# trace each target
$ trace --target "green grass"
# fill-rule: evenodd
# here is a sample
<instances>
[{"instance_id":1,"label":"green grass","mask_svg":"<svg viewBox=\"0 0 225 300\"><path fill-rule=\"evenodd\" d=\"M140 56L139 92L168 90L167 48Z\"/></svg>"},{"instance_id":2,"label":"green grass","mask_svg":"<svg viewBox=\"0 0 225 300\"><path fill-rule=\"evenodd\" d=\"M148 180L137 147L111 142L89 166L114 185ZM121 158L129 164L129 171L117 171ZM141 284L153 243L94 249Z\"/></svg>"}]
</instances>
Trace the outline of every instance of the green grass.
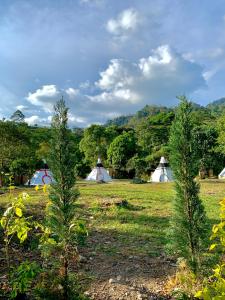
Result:
<instances>
[{"instance_id":1,"label":"green grass","mask_svg":"<svg viewBox=\"0 0 225 300\"><path fill-rule=\"evenodd\" d=\"M125 180L122 180L107 184L99 184L84 182L85 181L78 182L80 193L78 213L80 217L86 220L89 230L90 237L95 237L94 242L89 245L90 249L93 253L102 254L108 256L124 255L125 256L137 255L146 256L156 256L161 254L166 240L166 230L169 225L169 220L171 212L171 203L174 196L173 184L169 183L155 184L133 184ZM201 196L211 223L217 222L219 217L219 202L225 195L225 182L219 181L201 181ZM31 213L42 219L47 199L47 195L42 192L41 190L37 192L32 189L27 189L26 190L31 196L28 205ZM109 204L113 201L119 200L126 200L130 203L128 207L121 208ZM6 206L8 199L3 194L0 198L0 203L1 209ZM18 189L13 193L19 193L25 189Z\"/></svg>"}]
</instances>

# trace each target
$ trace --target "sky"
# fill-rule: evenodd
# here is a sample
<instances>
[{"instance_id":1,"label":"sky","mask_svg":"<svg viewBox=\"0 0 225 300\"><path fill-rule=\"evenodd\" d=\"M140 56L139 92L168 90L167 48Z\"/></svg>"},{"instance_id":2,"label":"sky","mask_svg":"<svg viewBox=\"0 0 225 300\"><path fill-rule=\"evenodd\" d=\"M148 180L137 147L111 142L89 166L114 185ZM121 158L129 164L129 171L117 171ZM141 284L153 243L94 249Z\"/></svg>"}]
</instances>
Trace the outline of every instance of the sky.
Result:
<instances>
[{"instance_id":1,"label":"sky","mask_svg":"<svg viewBox=\"0 0 225 300\"><path fill-rule=\"evenodd\" d=\"M15 110L20 109L26 117L26 122L30 124L46 125L50 124L55 102L63 96L69 109L69 122L71 126L86 127L93 123L102 124L107 120L121 115L134 113L148 104L173 106L177 104L176 96L185 94L190 100L203 105L225 96L225 0L169 0L12 0L0 0L0 118L8 118Z\"/></svg>"}]
</instances>

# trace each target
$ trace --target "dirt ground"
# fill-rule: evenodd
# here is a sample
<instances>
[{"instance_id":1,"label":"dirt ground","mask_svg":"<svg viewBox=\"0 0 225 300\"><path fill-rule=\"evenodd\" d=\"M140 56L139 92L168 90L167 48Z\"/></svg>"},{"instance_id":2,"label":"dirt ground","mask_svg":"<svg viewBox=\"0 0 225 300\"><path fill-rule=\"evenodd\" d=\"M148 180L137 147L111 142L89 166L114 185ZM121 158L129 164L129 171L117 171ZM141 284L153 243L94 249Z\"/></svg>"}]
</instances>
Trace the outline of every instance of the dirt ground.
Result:
<instances>
[{"instance_id":1,"label":"dirt ground","mask_svg":"<svg viewBox=\"0 0 225 300\"><path fill-rule=\"evenodd\" d=\"M99 300L123 300L162 299L171 299L164 291L165 280L168 278L168 274L173 274L175 269L174 262L167 258L163 254L157 257L141 256L130 256L122 253L123 251L117 253L111 256L103 253L97 255L93 250L96 244L102 243L111 247L117 240L111 235L105 235L105 232L97 231L89 237L86 247L82 250L81 263L82 269L91 277L91 282L85 293L87 295L92 299Z\"/></svg>"}]
</instances>

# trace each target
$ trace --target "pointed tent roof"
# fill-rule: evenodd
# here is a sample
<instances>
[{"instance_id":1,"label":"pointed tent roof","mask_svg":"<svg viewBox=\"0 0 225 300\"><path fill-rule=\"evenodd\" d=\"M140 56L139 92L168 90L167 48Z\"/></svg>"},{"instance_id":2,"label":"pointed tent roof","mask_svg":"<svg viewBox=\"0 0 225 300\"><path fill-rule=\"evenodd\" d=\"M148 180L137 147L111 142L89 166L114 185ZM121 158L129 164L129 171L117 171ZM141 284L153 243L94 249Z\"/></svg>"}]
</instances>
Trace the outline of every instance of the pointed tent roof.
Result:
<instances>
[{"instance_id":1,"label":"pointed tent roof","mask_svg":"<svg viewBox=\"0 0 225 300\"><path fill-rule=\"evenodd\" d=\"M112 179L105 168L104 168L100 158L99 157L95 168L92 169L91 173L87 176L86 180L90 181L103 182L107 182L112 181Z\"/></svg>"},{"instance_id":2,"label":"pointed tent roof","mask_svg":"<svg viewBox=\"0 0 225 300\"><path fill-rule=\"evenodd\" d=\"M218 176L219 179L225 179L225 167Z\"/></svg>"},{"instance_id":3,"label":"pointed tent roof","mask_svg":"<svg viewBox=\"0 0 225 300\"><path fill-rule=\"evenodd\" d=\"M170 169L168 161L164 158L166 157L161 157L159 165L157 167L151 176L150 182L168 182L173 181L173 176L171 168Z\"/></svg>"}]
</instances>

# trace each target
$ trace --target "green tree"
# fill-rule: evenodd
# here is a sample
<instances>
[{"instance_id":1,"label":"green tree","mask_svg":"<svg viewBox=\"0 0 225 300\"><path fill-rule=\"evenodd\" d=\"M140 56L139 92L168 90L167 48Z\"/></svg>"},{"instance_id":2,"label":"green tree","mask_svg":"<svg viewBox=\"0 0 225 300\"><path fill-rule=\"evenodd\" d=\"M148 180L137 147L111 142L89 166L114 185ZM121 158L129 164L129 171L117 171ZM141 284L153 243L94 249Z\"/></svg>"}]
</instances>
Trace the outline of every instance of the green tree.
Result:
<instances>
[{"instance_id":1,"label":"green tree","mask_svg":"<svg viewBox=\"0 0 225 300\"><path fill-rule=\"evenodd\" d=\"M95 166L98 156L100 156L103 160L107 161L107 149L110 144L112 141L118 134L116 130L116 126L112 126L106 127L99 125L91 125L91 126L85 129L84 131L84 135L80 143L80 150L84 153L86 162L93 166L94 164Z\"/></svg>"},{"instance_id":2,"label":"green tree","mask_svg":"<svg viewBox=\"0 0 225 300\"><path fill-rule=\"evenodd\" d=\"M224 115L222 116L218 119L217 125L218 137L217 141L218 143L218 151L224 154L225 156L225 117Z\"/></svg>"},{"instance_id":3,"label":"green tree","mask_svg":"<svg viewBox=\"0 0 225 300\"><path fill-rule=\"evenodd\" d=\"M136 154L137 150L136 142L136 138L133 130L128 132L124 132L120 135L116 137L110 145L109 149L108 150L108 160L112 167L116 170L125 170L128 160Z\"/></svg>"},{"instance_id":4,"label":"green tree","mask_svg":"<svg viewBox=\"0 0 225 300\"><path fill-rule=\"evenodd\" d=\"M20 110L16 110L12 115L11 118L10 116L11 121L18 122L24 122L25 118L25 116Z\"/></svg>"},{"instance_id":5,"label":"green tree","mask_svg":"<svg viewBox=\"0 0 225 300\"><path fill-rule=\"evenodd\" d=\"M67 126L68 118L68 108L66 108L64 100L62 98L55 106L55 114L52 120L52 137L50 153L48 162L52 171L55 182L51 187L49 196L50 200L50 204L47 210L47 223L56 243L54 249L55 252L53 256L58 258L61 271L63 290L63 299L69 299L69 273L70 253L76 253L76 245L73 244L77 226L75 218L76 207L76 203L78 195L78 190L74 187L75 183L75 176L74 172L75 162L73 148L70 137L70 132Z\"/></svg>"},{"instance_id":6,"label":"green tree","mask_svg":"<svg viewBox=\"0 0 225 300\"><path fill-rule=\"evenodd\" d=\"M156 115L148 117L147 119L143 119L139 124L136 129L138 141L138 144L146 154L147 155L151 154L154 152L159 150L160 148L168 143L168 140L170 127L174 118L174 113L172 112L161 112Z\"/></svg>"},{"instance_id":7,"label":"green tree","mask_svg":"<svg viewBox=\"0 0 225 300\"><path fill-rule=\"evenodd\" d=\"M173 212L171 220L170 246L176 253L185 258L194 272L197 272L199 267L201 254L204 248L204 241L207 235L206 216L204 207L199 197L199 186L195 179L195 177L198 171L198 162L195 149L196 145L195 139L193 137L194 124L192 118L192 105L184 96L178 98L181 102L177 110L174 122L173 123L171 129L169 145L170 151L170 160L175 179L175 185L176 195L173 204Z\"/></svg>"},{"instance_id":8,"label":"green tree","mask_svg":"<svg viewBox=\"0 0 225 300\"><path fill-rule=\"evenodd\" d=\"M31 165L26 169L27 171L33 167L34 154L29 135L29 129L26 123L18 124L14 122L6 121L0 121L0 150L1 148L0 155L0 172L5 173L9 172L13 162L16 160L25 161ZM1 182L2 184L2 177Z\"/></svg>"},{"instance_id":9,"label":"green tree","mask_svg":"<svg viewBox=\"0 0 225 300\"><path fill-rule=\"evenodd\" d=\"M225 161L223 155L223 154L218 151L217 150L217 144L218 134L216 128L212 124L208 125L204 125L195 127L194 132L194 138L196 142L197 148L196 146L198 160L199 160L199 169L207 175L209 170L213 170L214 171L218 174L221 170L221 162Z\"/></svg>"}]
</instances>

